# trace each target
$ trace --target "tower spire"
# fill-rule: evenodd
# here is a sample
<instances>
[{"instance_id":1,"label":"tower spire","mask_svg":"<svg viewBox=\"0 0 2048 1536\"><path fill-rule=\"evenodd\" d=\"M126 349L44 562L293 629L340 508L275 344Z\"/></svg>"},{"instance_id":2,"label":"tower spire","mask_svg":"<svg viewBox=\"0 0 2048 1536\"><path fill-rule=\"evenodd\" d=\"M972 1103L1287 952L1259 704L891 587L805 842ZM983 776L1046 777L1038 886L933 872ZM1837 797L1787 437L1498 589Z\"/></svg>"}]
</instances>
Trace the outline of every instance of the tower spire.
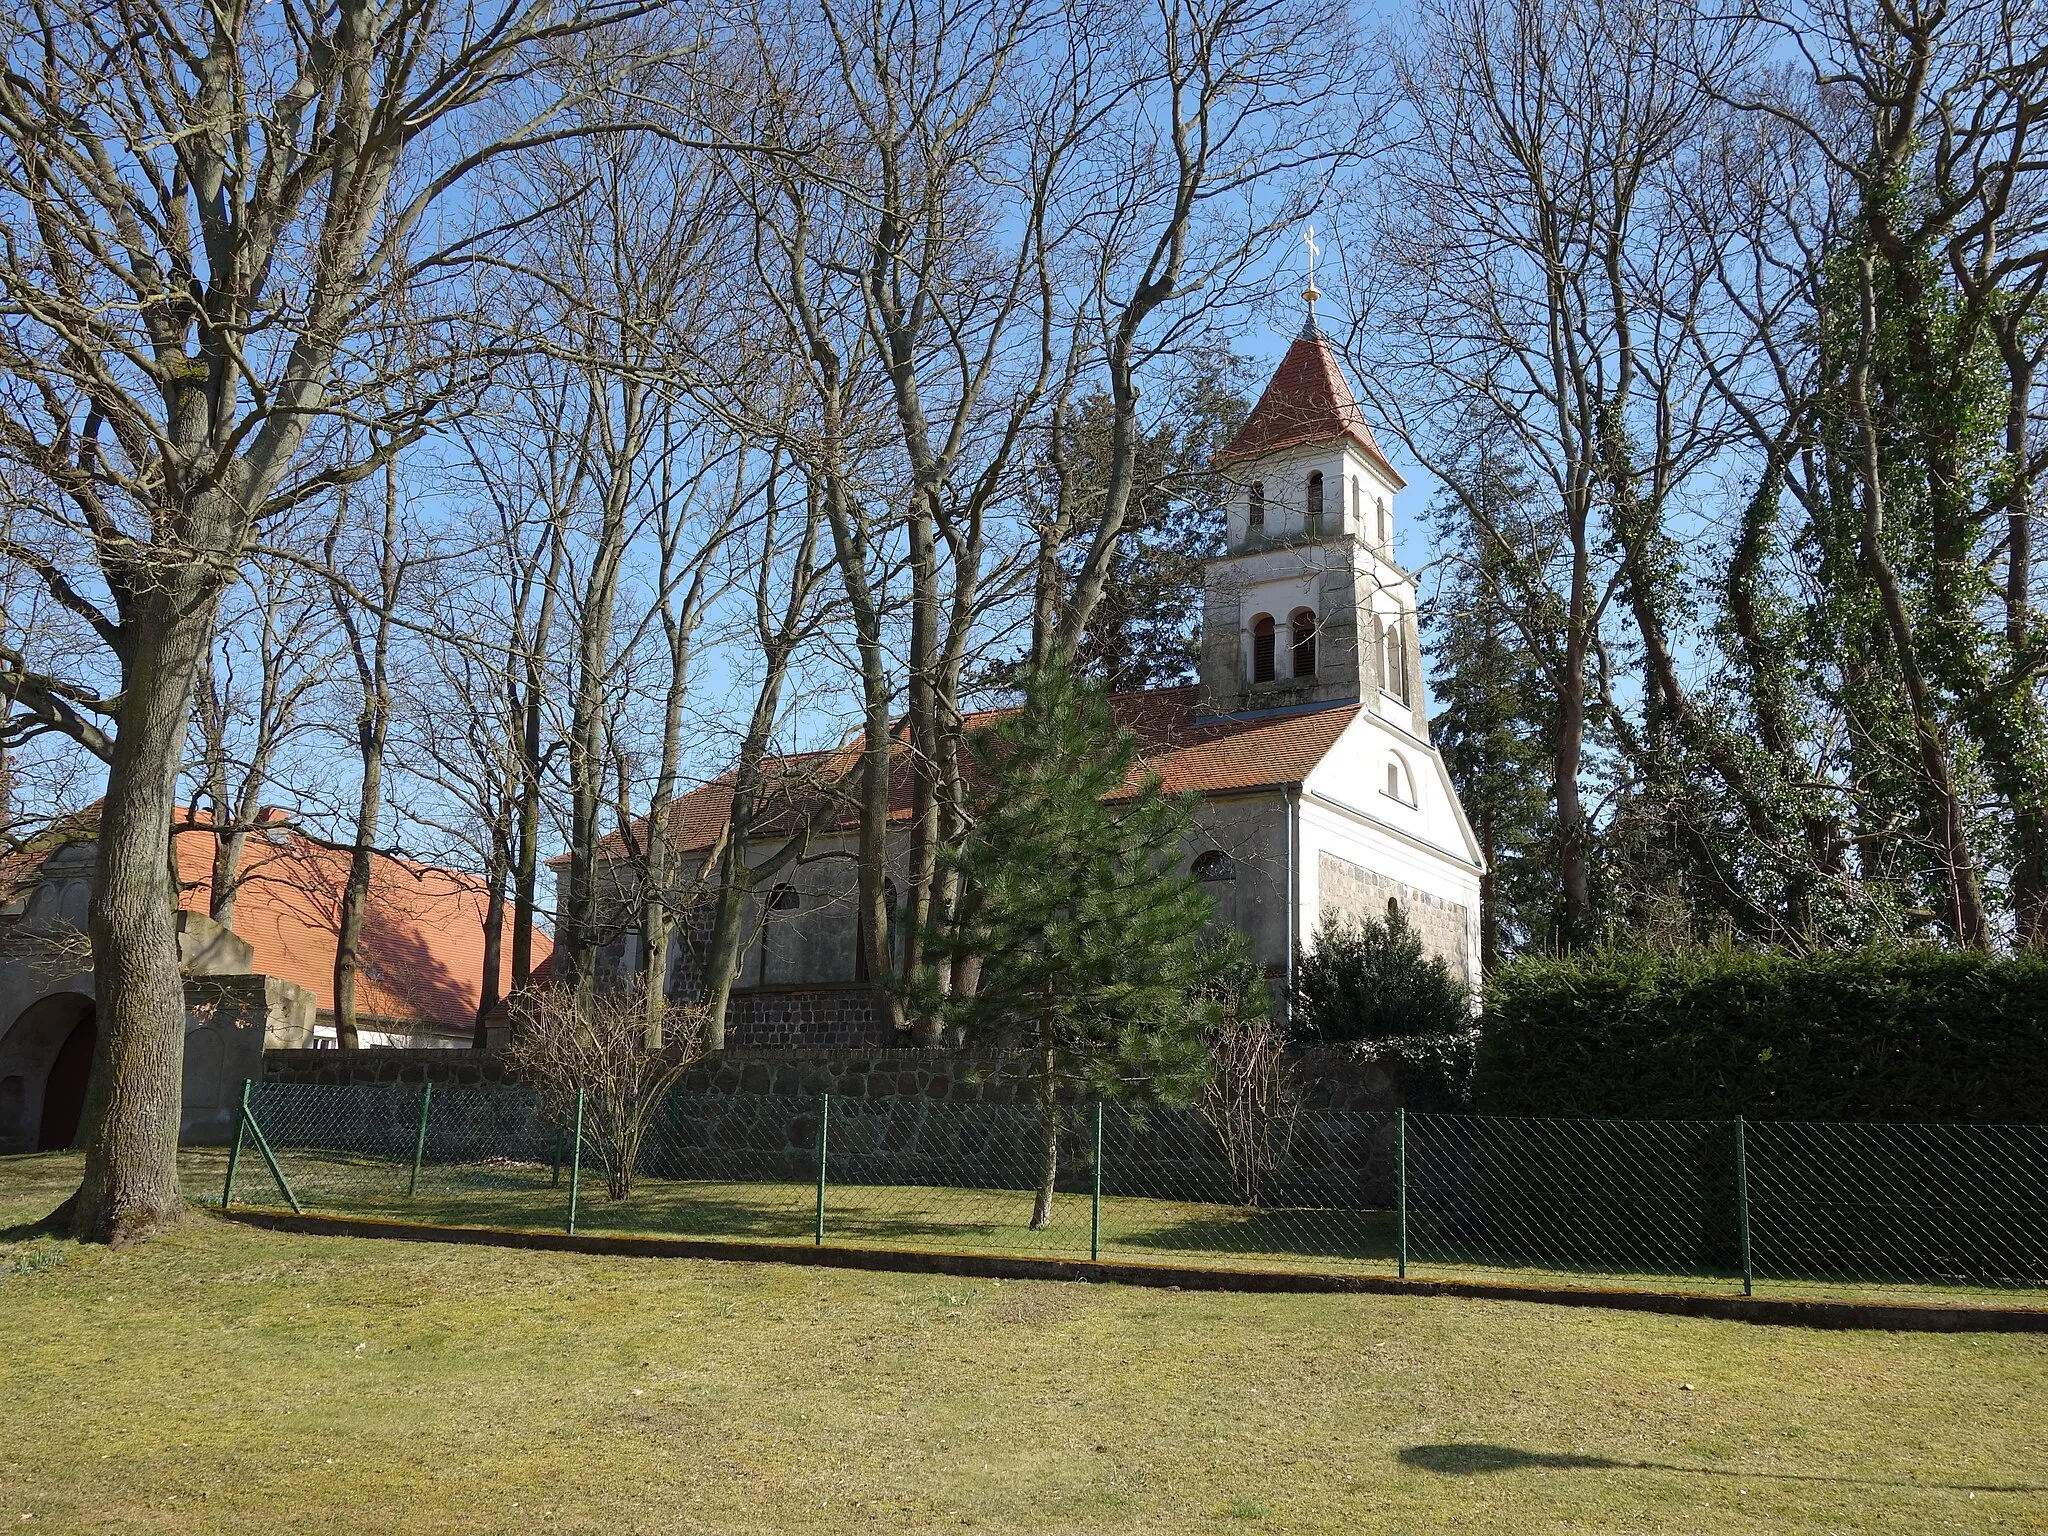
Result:
<instances>
[{"instance_id":1,"label":"tower spire","mask_svg":"<svg viewBox=\"0 0 2048 1536\"><path fill-rule=\"evenodd\" d=\"M1315 282L1315 262L1321 248L1316 244L1314 226L1310 224L1305 227L1303 239L1307 254L1307 282L1301 293L1306 305L1305 334L1315 334L1318 328L1316 319L1315 304L1322 294Z\"/></svg>"}]
</instances>

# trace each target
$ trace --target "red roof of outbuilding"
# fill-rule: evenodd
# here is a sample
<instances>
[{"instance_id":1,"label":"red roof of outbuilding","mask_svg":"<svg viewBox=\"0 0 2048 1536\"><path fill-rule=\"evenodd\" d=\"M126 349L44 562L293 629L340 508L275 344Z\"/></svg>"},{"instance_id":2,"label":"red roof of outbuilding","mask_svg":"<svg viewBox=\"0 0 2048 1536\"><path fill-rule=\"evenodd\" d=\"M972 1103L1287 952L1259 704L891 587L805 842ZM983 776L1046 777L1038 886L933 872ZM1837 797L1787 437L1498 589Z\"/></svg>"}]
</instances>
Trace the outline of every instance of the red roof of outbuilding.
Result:
<instances>
[{"instance_id":1,"label":"red roof of outbuilding","mask_svg":"<svg viewBox=\"0 0 2048 1536\"><path fill-rule=\"evenodd\" d=\"M1298 334L1238 435L1212 460L1218 466L1294 448L1343 438L1354 442L1400 486L1406 484L1378 446L1331 347L1321 332L1310 327Z\"/></svg>"},{"instance_id":2,"label":"red roof of outbuilding","mask_svg":"<svg viewBox=\"0 0 2048 1536\"><path fill-rule=\"evenodd\" d=\"M481 878L462 872L373 853L370 894L357 987L357 1008L361 1017L425 1022L464 1029L474 1021L483 975L483 918L488 894ZM253 948L252 970L296 982L313 993L322 1012L333 1009L333 967L338 946L339 908L351 854L323 846L282 825L252 833L244 845L231 926ZM208 909L215 842L212 831L200 826L176 834L181 908L204 913ZM511 913L507 906L500 987L509 981ZM532 944L536 963L552 952L549 936L536 930Z\"/></svg>"}]
</instances>

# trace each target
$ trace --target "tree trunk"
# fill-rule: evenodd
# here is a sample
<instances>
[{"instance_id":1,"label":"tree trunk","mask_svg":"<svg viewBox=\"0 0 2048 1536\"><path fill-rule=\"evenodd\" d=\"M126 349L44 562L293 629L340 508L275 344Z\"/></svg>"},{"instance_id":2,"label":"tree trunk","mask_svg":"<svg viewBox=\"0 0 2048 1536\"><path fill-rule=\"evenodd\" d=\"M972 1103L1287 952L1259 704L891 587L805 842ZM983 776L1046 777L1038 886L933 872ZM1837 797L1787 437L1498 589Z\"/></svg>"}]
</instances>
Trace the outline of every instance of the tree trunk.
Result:
<instances>
[{"instance_id":1,"label":"tree trunk","mask_svg":"<svg viewBox=\"0 0 2048 1536\"><path fill-rule=\"evenodd\" d=\"M137 603L129 660L98 834L95 886L89 913L98 1033L84 1119L85 1166L80 1188L68 1203L74 1237L123 1244L175 1224L184 1212L176 1159L181 1110L185 1007L178 961L174 901L165 860L198 660L212 626L217 589L188 572L165 571Z\"/></svg>"},{"instance_id":2,"label":"tree trunk","mask_svg":"<svg viewBox=\"0 0 2048 1536\"><path fill-rule=\"evenodd\" d=\"M1490 976L1499 964L1501 920L1499 910L1498 877L1498 841L1492 793L1490 789L1481 813L1481 842L1485 865L1480 882L1481 954L1481 977Z\"/></svg>"},{"instance_id":3,"label":"tree trunk","mask_svg":"<svg viewBox=\"0 0 2048 1536\"><path fill-rule=\"evenodd\" d=\"M526 990L531 983L533 938L536 918L541 781L540 746L541 725L539 668L529 659L521 722L519 784L517 810L517 849L515 873L511 973L511 993L515 997Z\"/></svg>"},{"instance_id":4,"label":"tree trunk","mask_svg":"<svg viewBox=\"0 0 2048 1536\"><path fill-rule=\"evenodd\" d=\"M661 1050L665 1043L672 865L669 843L669 821L680 769L682 724L701 578L692 584L680 618L671 617L664 607L664 624L670 652L671 668L664 703L664 718L660 764L647 818L641 906L643 1000L646 1010L645 1044L649 1050Z\"/></svg>"},{"instance_id":5,"label":"tree trunk","mask_svg":"<svg viewBox=\"0 0 2048 1536\"><path fill-rule=\"evenodd\" d=\"M1058 1165L1059 1110L1054 1055L1048 1047L1043 1054L1038 1085L1038 1098L1041 1117L1040 1178L1030 1225L1031 1230L1042 1231L1050 1226Z\"/></svg>"},{"instance_id":6,"label":"tree trunk","mask_svg":"<svg viewBox=\"0 0 2048 1536\"><path fill-rule=\"evenodd\" d=\"M234 909L238 893L239 868L248 833L244 827L239 826L227 834L216 833L209 899L209 915L222 926L232 929Z\"/></svg>"},{"instance_id":7,"label":"tree trunk","mask_svg":"<svg viewBox=\"0 0 2048 1536\"><path fill-rule=\"evenodd\" d=\"M578 660L568 745L571 818L566 899L558 916L555 956L556 978L586 995L593 984L597 951L603 943L603 899L600 887L599 848L605 749L605 717L611 660L610 640L626 537L626 509L617 486L606 500L602 525L578 623Z\"/></svg>"},{"instance_id":8,"label":"tree trunk","mask_svg":"<svg viewBox=\"0 0 2048 1536\"><path fill-rule=\"evenodd\" d=\"M891 746L889 700L879 637L862 636L865 713L860 784L858 901L860 905L857 932L866 935L868 975L882 983L882 998L894 1029L906 1030L907 1020L901 997L885 983L892 972L886 887L888 860L888 819L890 795Z\"/></svg>"},{"instance_id":9,"label":"tree trunk","mask_svg":"<svg viewBox=\"0 0 2048 1536\"><path fill-rule=\"evenodd\" d=\"M483 957L479 1001L473 1028L472 1049L483 1050L488 1046L487 1020L502 999L500 985L505 904L506 862L501 853L494 852L487 878L487 900L483 923Z\"/></svg>"},{"instance_id":10,"label":"tree trunk","mask_svg":"<svg viewBox=\"0 0 2048 1536\"><path fill-rule=\"evenodd\" d=\"M715 1052L725 1049L727 1016L731 991L740 959L744 905L752 884L745 853L751 834L753 785L745 782L735 786L734 807L721 860L720 878L701 986L701 997L708 1013L705 1022L705 1050ZM747 775L745 762L739 772Z\"/></svg>"},{"instance_id":11,"label":"tree trunk","mask_svg":"<svg viewBox=\"0 0 2048 1536\"><path fill-rule=\"evenodd\" d=\"M1566 948L1585 940L1591 916L1589 837L1579 783L1585 720L1585 642L1578 612L1580 605L1575 593L1572 629L1566 644L1564 666L1559 682L1552 742L1552 787L1556 816L1556 854L1560 895L1556 939Z\"/></svg>"},{"instance_id":12,"label":"tree trunk","mask_svg":"<svg viewBox=\"0 0 2048 1536\"><path fill-rule=\"evenodd\" d=\"M358 1049L356 983L361 967L361 943L371 885L371 849L377 835L381 812L381 774L383 755L383 732L381 724L365 721L362 727L364 738L364 762L355 839L341 905L334 973L334 1019L339 1049Z\"/></svg>"},{"instance_id":13,"label":"tree trunk","mask_svg":"<svg viewBox=\"0 0 2048 1536\"><path fill-rule=\"evenodd\" d=\"M924 966L923 945L931 913L938 852L940 751L937 716L938 696L934 674L937 658L938 601L935 544L930 516L922 506L913 508L910 523L912 594L909 662L908 727L911 785L911 813L907 829L906 888L902 895L904 947L901 976L906 986L914 986ZM937 1020L910 1020L917 1045L929 1047L937 1043ZM886 915L878 942L884 968L872 974L889 975L890 950Z\"/></svg>"}]
</instances>

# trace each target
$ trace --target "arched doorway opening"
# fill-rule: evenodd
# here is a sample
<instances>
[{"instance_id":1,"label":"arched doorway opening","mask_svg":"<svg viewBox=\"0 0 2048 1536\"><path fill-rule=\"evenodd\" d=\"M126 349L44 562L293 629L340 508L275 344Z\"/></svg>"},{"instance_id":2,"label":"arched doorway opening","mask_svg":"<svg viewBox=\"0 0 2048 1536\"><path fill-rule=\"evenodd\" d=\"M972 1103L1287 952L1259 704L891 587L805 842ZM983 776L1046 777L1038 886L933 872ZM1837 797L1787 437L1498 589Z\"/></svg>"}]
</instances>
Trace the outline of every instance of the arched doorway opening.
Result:
<instances>
[{"instance_id":1,"label":"arched doorway opening","mask_svg":"<svg viewBox=\"0 0 2048 1536\"><path fill-rule=\"evenodd\" d=\"M94 999L82 991L62 990L37 998L0 1031L0 1152L62 1149L77 1139L97 1038Z\"/></svg>"},{"instance_id":2,"label":"arched doorway opening","mask_svg":"<svg viewBox=\"0 0 2048 1536\"><path fill-rule=\"evenodd\" d=\"M96 1020L90 1010L73 1027L57 1051L46 1080L37 1151L66 1150L75 1143L83 1113L97 1038Z\"/></svg>"}]
</instances>

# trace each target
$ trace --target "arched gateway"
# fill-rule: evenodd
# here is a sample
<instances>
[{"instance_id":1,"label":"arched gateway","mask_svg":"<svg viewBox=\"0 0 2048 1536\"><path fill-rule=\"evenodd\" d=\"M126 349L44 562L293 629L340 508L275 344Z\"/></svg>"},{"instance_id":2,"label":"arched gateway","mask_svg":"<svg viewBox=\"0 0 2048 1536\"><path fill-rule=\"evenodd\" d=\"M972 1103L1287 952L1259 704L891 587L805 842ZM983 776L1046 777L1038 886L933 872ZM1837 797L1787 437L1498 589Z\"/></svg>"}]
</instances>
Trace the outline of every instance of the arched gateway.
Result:
<instances>
[{"instance_id":1,"label":"arched gateway","mask_svg":"<svg viewBox=\"0 0 2048 1536\"><path fill-rule=\"evenodd\" d=\"M85 1102L97 1033L93 998L85 993L67 990L52 993L28 1005L0 1036L0 1145L50 1150L67 1148L76 1141Z\"/></svg>"}]
</instances>

